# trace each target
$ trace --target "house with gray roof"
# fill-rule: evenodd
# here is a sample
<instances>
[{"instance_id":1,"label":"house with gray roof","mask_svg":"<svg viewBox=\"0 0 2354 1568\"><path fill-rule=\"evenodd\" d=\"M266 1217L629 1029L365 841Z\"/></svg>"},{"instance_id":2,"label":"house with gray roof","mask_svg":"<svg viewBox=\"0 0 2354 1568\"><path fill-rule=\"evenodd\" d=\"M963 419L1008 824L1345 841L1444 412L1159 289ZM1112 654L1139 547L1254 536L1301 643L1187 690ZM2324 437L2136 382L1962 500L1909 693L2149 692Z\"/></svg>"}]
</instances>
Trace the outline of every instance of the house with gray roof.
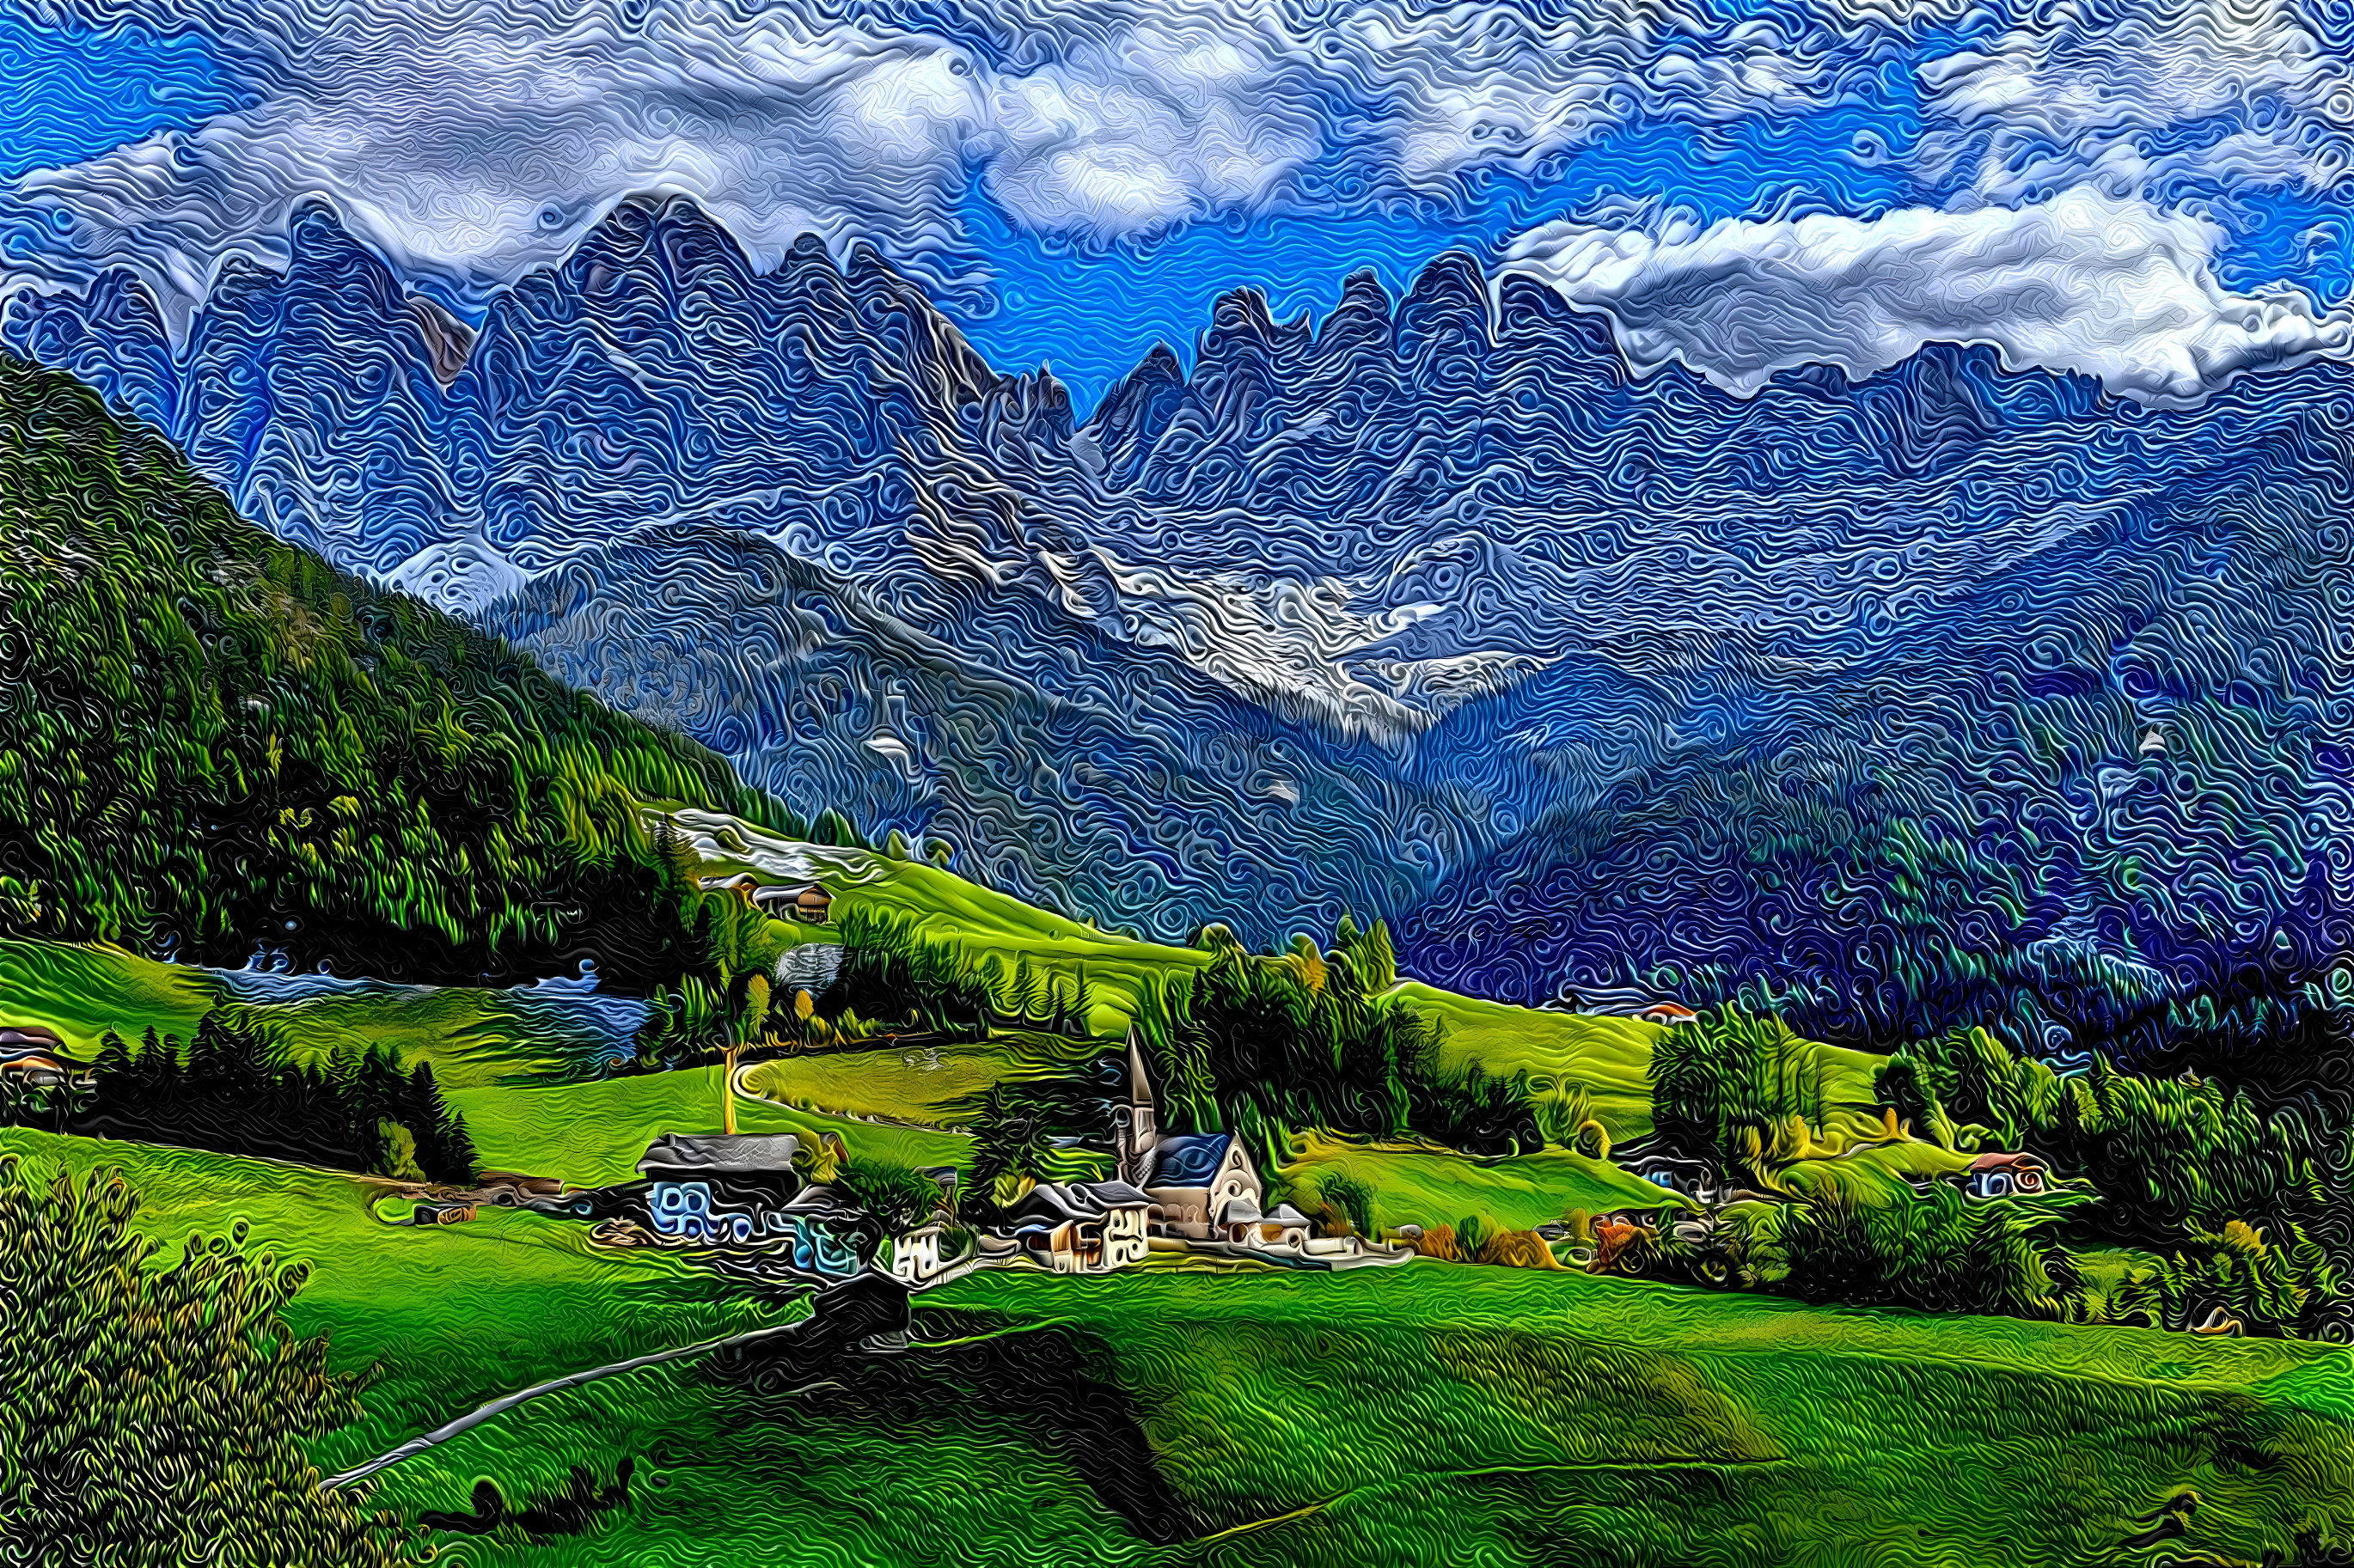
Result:
<instances>
[{"instance_id":1,"label":"house with gray roof","mask_svg":"<svg viewBox=\"0 0 2354 1568\"><path fill-rule=\"evenodd\" d=\"M1117 1180L1095 1183L1040 1184L1013 1205L1008 1215L1013 1237L1026 1255L1060 1273L1105 1272L1140 1261L1146 1255L1149 1218L1157 1205L1151 1196L1129 1183Z\"/></svg>"}]
</instances>

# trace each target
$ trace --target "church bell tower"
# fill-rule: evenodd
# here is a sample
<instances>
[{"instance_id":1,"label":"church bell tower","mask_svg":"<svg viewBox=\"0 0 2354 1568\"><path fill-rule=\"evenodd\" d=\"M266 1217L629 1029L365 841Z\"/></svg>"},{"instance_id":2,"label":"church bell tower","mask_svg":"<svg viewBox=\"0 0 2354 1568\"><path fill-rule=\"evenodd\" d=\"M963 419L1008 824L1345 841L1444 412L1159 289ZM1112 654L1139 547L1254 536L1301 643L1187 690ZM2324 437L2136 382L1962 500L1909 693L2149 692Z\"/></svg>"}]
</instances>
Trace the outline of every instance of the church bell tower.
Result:
<instances>
[{"instance_id":1,"label":"church bell tower","mask_svg":"<svg viewBox=\"0 0 2354 1568\"><path fill-rule=\"evenodd\" d=\"M1140 1039L1132 1025L1129 1034L1129 1091L1127 1103L1114 1109L1117 1179L1140 1187L1150 1175L1151 1153L1158 1141L1153 1097L1143 1065Z\"/></svg>"}]
</instances>

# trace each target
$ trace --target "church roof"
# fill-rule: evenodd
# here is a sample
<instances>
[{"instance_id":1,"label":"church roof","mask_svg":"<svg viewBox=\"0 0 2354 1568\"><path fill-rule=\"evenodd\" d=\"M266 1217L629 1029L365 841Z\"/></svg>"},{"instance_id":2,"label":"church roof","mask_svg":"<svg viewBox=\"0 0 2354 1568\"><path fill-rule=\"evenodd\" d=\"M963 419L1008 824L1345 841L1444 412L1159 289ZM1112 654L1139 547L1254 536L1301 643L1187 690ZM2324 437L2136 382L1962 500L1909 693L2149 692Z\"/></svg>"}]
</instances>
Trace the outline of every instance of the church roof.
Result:
<instances>
[{"instance_id":1,"label":"church roof","mask_svg":"<svg viewBox=\"0 0 2354 1568\"><path fill-rule=\"evenodd\" d=\"M1154 1149L1155 1164L1149 1183L1155 1185L1205 1185L1221 1164L1233 1139L1230 1134L1215 1133L1165 1137Z\"/></svg>"}]
</instances>

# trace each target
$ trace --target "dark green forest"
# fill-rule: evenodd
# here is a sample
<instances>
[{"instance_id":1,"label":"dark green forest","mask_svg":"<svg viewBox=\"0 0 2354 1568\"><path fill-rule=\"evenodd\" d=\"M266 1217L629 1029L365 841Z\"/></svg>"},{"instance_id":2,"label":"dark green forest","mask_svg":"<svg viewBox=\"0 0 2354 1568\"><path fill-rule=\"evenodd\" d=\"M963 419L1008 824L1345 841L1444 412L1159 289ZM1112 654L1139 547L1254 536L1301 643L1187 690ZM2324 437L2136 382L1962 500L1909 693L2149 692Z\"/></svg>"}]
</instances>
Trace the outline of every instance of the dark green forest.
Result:
<instances>
[{"instance_id":1,"label":"dark green forest","mask_svg":"<svg viewBox=\"0 0 2354 1568\"><path fill-rule=\"evenodd\" d=\"M18 936L107 941L194 961L238 964L266 945L300 965L442 982L530 978L593 959L610 981L642 990L691 967L691 940L658 895L664 872L637 802L671 800L726 810L790 834L804 826L779 803L747 792L718 757L561 687L524 655L408 598L368 587L247 524L157 434L112 420L93 395L66 376L0 357L0 931Z\"/></svg>"}]
</instances>

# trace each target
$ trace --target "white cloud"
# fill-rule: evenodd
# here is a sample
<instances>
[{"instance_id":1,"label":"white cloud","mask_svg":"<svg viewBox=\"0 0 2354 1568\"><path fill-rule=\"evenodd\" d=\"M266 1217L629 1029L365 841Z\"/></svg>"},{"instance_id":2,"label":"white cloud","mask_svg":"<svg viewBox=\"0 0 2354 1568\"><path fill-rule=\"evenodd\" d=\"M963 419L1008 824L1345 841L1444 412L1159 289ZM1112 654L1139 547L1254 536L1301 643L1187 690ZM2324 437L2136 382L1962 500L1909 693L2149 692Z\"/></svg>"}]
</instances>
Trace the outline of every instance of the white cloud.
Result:
<instances>
[{"instance_id":1,"label":"white cloud","mask_svg":"<svg viewBox=\"0 0 2354 1568\"><path fill-rule=\"evenodd\" d=\"M2301 291L2252 296L2222 288L2211 265L2221 236L2204 220L2081 187L2038 206L1957 213L1903 208L1870 221L1826 216L1780 222L1723 222L1702 230L1685 225L1654 232L1558 223L1530 232L1511 248L1509 268L1547 282L1575 305L1606 313L1630 365L1645 372L1679 360L1724 388L1747 397L1777 372L1813 362L1835 365L1858 380L1902 361L1928 341L1992 344L2007 366L2089 374L2116 395L2158 405L2193 403L2239 373L2349 353L2352 323L2344 310L2320 315Z\"/></svg>"},{"instance_id":2,"label":"white cloud","mask_svg":"<svg viewBox=\"0 0 2354 1568\"><path fill-rule=\"evenodd\" d=\"M1838 91L1832 52L1755 20L1726 31L1674 1L1607 0L1542 20L1511 5L1431 7L1394 0L1313 7L1272 0L987 0L894 21L881 6L845 16L734 0L582 0L560 7L478 0L46 0L84 21L205 33L255 96L251 107L20 182L19 204L71 217L70 232L25 264L64 279L129 262L186 309L231 252L278 260L288 216L304 197L329 196L364 238L401 266L476 300L564 254L620 197L645 190L694 196L766 263L804 231L871 238L938 285L969 265L956 207L973 171L1018 224L1102 241L1205 216L1308 203L1299 179L1312 165L1329 183L1321 203L1444 190L1467 168L1533 162L1642 115L1722 119Z\"/></svg>"},{"instance_id":3,"label":"white cloud","mask_svg":"<svg viewBox=\"0 0 2354 1568\"><path fill-rule=\"evenodd\" d=\"M2062 8L1987 44L1927 61L1919 68L1925 113L1936 126L1914 152L1925 172L1936 178L1974 161L1971 187L1983 200L2007 202L2064 185L2088 184L2115 196L2159 195L2188 180L2235 185L2335 187L2354 174L2354 71L2317 40L2293 0L2160 0L2156 5L2113 14ZM2211 137L2159 133L2210 120L2219 126Z\"/></svg>"}]
</instances>

